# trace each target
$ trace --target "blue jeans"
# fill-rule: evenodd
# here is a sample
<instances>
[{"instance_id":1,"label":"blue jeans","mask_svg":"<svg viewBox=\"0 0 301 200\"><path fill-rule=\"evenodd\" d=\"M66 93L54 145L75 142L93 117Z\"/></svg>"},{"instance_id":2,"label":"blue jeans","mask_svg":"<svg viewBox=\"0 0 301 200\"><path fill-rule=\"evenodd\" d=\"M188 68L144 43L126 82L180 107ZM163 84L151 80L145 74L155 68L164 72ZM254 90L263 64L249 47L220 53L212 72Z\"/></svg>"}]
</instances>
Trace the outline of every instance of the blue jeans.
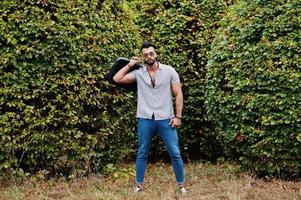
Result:
<instances>
[{"instance_id":1,"label":"blue jeans","mask_svg":"<svg viewBox=\"0 0 301 200\"><path fill-rule=\"evenodd\" d=\"M138 118L138 149L136 161L136 184L143 184L144 178L147 162L147 158L152 139L157 132L163 141L171 159L173 168L176 178L177 184L184 184L184 165L180 153L176 128L173 128L169 125L170 119L162 120L146 119L142 118Z\"/></svg>"}]
</instances>

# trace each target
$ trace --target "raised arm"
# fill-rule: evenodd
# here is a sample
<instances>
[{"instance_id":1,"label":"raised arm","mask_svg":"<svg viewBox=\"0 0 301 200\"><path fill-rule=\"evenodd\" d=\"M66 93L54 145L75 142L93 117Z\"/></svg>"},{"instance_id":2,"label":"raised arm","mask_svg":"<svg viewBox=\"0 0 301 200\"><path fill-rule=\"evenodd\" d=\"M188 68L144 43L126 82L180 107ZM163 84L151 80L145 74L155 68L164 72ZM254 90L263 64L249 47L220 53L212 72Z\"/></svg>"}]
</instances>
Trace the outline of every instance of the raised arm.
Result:
<instances>
[{"instance_id":1,"label":"raised arm","mask_svg":"<svg viewBox=\"0 0 301 200\"><path fill-rule=\"evenodd\" d=\"M114 81L118 83L125 84L131 83L135 82L135 77L131 74L127 72L135 65L135 64L139 62L139 59L135 57L133 57L128 64L118 71L113 78Z\"/></svg>"}]
</instances>

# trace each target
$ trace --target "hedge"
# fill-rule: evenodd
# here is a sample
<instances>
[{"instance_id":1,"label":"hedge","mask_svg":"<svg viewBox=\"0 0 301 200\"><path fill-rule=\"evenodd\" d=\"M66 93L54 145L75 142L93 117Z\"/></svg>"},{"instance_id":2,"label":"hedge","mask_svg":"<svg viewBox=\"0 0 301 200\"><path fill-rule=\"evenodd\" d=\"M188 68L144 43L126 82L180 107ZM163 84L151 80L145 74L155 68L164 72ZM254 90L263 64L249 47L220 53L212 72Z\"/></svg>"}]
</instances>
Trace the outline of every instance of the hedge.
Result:
<instances>
[{"instance_id":1,"label":"hedge","mask_svg":"<svg viewBox=\"0 0 301 200\"><path fill-rule=\"evenodd\" d=\"M0 129L1 134L0 147L0 172L6 172L11 169L14 173L35 172L45 169L49 174L85 173L92 171L98 171L106 165L131 154L134 136L132 119L135 114L135 104L132 93L122 93L107 82L105 77L114 59L120 56L129 57L141 42L138 28L132 23L129 10L126 5L117 0L109 1L59 0L61 1L47 0L36 1L32 0L2 0L0 7Z\"/></svg>"},{"instance_id":2,"label":"hedge","mask_svg":"<svg viewBox=\"0 0 301 200\"><path fill-rule=\"evenodd\" d=\"M237 160L244 168L253 170L260 175L272 175L284 177L293 177L300 176L301 162L301 63L300 55L301 37L301 2L297 0L286 1L282 0L271 1L267 0L261 0L251 1L245 0L231 6L213 43L210 58L207 65L206 84L206 108L210 119L214 121L219 134L218 138L223 144L227 155Z\"/></svg>"}]
</instances>

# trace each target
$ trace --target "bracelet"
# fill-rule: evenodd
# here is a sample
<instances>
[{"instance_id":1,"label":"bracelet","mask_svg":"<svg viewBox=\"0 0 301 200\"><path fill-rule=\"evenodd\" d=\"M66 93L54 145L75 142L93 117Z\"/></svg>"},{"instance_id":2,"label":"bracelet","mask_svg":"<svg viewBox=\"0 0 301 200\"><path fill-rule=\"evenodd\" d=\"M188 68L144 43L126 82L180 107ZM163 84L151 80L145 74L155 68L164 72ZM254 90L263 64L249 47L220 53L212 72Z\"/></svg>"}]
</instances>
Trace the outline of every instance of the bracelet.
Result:
<instances>
[{"instance_id":1,"label":"bracelet","mask_svg":"<svg viewBox=\"0 0 301 200\"><path fill-rule=\"evenodd\" d=\"M179 116L174 116L177 118L181 120L183 118Z\"/></svg>"}]
</instances>

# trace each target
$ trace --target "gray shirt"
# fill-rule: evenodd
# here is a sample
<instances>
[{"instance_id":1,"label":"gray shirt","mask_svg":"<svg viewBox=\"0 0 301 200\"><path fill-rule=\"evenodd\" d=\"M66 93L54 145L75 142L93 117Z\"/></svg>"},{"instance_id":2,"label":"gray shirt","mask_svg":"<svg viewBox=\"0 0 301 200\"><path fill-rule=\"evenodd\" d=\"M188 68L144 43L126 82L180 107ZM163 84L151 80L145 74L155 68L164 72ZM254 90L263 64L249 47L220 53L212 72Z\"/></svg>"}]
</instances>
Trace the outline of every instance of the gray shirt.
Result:
<instances>
[{"instance_id":1,"label":"gray shirt","mask_svg":"<svg viewBox=\"0 0 301 200\"><path fill-rule=\"evenodd\" d=\"M171 89L172 84L180 82L179 77L175 69L170 66L159 63L159 67L155 75L155 87L153 88L151 84L150 76L147 70L146 66L134 71L130 72L135 78L137 82L137 86L138 88L137 93L138 97L137 106L137 118L143 118L152 119L153 114L156 120L170 119L174 117L173 99L172 88Z\"/></svg>"}]
</instances>

